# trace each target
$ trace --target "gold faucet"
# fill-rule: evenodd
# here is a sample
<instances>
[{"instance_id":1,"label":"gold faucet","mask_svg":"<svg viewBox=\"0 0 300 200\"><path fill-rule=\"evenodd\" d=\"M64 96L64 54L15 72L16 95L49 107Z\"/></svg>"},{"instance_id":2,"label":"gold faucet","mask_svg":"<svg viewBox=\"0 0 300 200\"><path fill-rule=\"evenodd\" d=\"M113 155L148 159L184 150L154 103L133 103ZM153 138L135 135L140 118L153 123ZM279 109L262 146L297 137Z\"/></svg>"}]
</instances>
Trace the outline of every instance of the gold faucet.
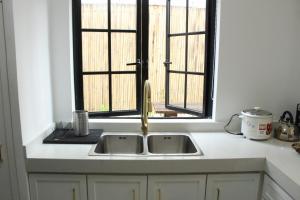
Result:
<instances>
[{"instance_id":1,"label":"gold faucet","mask_svg":"<svg viewBox=\"0 0 300 200\"><path fill-rule=\"evenodd\" d=\"M141 129L142 129L144 135L147 135L148 131L148 112L152 112L151 94L151 88L150 83L147 79L144 84L143 99L143 105L141 121L142 121L142 125Z\"/></svg>"}]
</instances>

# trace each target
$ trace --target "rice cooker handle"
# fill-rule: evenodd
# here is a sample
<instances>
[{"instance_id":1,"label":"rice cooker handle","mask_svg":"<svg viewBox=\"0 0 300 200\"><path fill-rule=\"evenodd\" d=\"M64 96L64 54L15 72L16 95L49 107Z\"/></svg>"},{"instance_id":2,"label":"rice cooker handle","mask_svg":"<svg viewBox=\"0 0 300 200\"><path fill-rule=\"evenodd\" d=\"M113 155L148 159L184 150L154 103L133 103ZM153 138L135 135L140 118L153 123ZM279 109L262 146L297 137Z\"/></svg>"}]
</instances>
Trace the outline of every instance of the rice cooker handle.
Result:
<instances>
[{"instance_id":1,"label":"rice cooker handle","mask_svg":"<svg viewBox=\"0 0 300 200\"><path fill-rule=\"evenodd\" d=\"M295 123L294 122L293 116L291 112L289 111L285 111L280 118L281 121L287 121L285 122L290 121L291 124ZM289 120L286 119L286 115L288 115L289 119L288 117Z\"/></svg>"}]
</instances>

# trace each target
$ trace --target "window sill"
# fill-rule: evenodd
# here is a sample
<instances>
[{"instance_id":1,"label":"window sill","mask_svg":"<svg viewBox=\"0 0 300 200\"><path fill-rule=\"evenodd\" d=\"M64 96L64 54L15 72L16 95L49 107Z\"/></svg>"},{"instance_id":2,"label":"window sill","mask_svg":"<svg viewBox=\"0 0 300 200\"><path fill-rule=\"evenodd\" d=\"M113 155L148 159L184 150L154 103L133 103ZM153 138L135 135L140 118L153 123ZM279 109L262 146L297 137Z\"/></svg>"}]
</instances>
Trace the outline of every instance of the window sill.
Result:
<instances>
[{"instance_id":1,"label":"window sill","mask_svg":"<svg viewBox=\"0 0 300 200\"><path fill-rule=\"evenodd\" d=\"M216 122L215 120L211 119L149 119L149 131L152 132L162 131L163 132L169 131L180 132L182 131L187 132L200 132L223 131L224 123L220 122ZM89 119L90 128L100 128L106 131L112 131L123 132L132 131L139 132L141 125L141 120L139 119Z\"/></svg>"}]
</instances>

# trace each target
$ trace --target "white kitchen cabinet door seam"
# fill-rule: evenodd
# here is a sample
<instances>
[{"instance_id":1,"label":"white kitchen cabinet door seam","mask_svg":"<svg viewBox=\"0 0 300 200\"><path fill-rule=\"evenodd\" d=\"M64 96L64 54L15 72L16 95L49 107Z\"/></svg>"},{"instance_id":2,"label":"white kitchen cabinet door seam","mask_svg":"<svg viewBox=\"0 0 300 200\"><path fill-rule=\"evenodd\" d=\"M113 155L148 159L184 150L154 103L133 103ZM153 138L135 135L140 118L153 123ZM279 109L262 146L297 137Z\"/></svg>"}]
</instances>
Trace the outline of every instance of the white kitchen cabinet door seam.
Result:
<instances>
[{"instance_id":1,"label":"white kitchen cabinet door seam","mask_svg":"<svg viewBox=\"0 0 300 200\"><path fill-rule=\"evenodd\" d=\"M207 181L206 192L206 200L257 200L259 196L260 176L259 172L254 174L226 174L208 175Z\"/></svg>"},{"instance_id":2,"label":"white kitchen cabinet door seam","mask_svg":"<svg viewBox=\"0 0 300 200\"><path fill-rule=\"evenodd\" d=\"M147 190L147 176L126 176L118 175L120 176L114 175L88 175L88 199L91 200L146 200Z\"/></svg>"},{"instance_id":3,"label":"white kitchen cabinet door seam","mask_svg":"<svg viewBox=\"0 0 300 200\"><path fill-rule=\"evenodd\" d=\"M206 175L157 175L153 176L148 176L148 200L205 200L205 193Z\"/></svg>"},{"instance_id":4,"label":"white kitchen cabinet door seam","mask_svg":"<svg viewBox=\"0 0 300 200\"><path fill-rule=\"evenodd\" d=\"M85 175L73 175L51 174L30 174L29 177L30 188L31 200L87 200L87 196L86 177Z\"/></svg>"}]
</instances>

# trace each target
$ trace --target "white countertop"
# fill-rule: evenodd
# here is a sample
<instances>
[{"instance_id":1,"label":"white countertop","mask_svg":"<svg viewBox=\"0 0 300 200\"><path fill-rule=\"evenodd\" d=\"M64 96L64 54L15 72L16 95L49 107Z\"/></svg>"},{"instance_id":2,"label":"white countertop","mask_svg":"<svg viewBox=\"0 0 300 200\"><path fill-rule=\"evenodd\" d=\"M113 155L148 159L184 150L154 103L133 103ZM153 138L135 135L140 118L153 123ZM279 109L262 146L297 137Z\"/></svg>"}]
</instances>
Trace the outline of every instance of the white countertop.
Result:
<instances>
[{"instance_id":1,"label":"white countertop","mask_svg":"<svg viewBox=\"0 0 300 200\"><path fill-rule=\"evenodd\" d=\"M42 144L42 139L38 139L26 146L27 162L27 170L31 173L78 173L89 174L93 173L126 174L149 174L172 173L209 173L222 172L226 173L247 172L260 172L264 171L269 175L277 182L290 194L296 199L300 199L300 155L291 148L291 143L279 141L275 139L264 141L253 141L245 139L241 136L237 136L224 133L191 133L195 141L205 155L201 156L164 156L166 157L158 156L87 156L92 145L48 144Z\"/></svg>"}]
</instances>

